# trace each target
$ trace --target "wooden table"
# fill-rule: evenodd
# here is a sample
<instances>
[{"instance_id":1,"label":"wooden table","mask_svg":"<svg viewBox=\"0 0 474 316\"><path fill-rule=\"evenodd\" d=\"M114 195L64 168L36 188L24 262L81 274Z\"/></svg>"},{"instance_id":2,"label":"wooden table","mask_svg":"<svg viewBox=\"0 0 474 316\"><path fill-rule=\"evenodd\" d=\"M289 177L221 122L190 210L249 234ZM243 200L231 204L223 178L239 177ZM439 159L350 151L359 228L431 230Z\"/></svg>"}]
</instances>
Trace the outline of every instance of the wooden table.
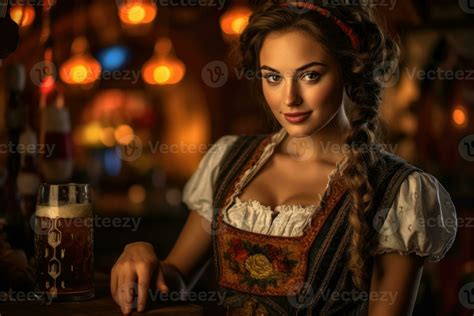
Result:
<instances>
[{"instance_id":1,"label":"wooden table","mask_svg":"<svg viewBox=\"0 0 474 316\"><path fill-rule=\"evenodd\" d=\"M3 299L0 303L0 316L56 316L86 316L84 315L116 316L123 315L120 308L115 302L111 296L109 282L109 275L101 273L96 273L95 278L95 298L87 301L77 302L54 302L49 305L27 300L18 296L14 296L23 300L4 302ZM151 302L146 311L140 313L133 311L130 315L191 315L204 315L202 306L194 304L187 304L184 302ZM28 295L28 292L23 295Z\"/></svg>"}]
</instances>

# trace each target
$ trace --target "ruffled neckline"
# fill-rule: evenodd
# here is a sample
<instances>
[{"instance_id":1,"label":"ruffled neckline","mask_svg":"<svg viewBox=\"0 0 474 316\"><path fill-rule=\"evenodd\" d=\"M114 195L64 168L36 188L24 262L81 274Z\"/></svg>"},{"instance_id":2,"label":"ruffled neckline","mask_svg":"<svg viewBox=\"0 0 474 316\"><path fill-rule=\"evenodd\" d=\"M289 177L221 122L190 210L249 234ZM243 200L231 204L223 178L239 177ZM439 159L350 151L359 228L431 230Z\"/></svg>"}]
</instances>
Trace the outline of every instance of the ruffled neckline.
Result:
<instances>
[{"instance_id":1,"label":"ruffled neckline","mask_svg":"<svg viewBox=\"0 0 474 316\"><path fill-rule=\"evenodd\" d=\"M305 211L313 211L317 208L318 204L305 205L299 204L285 204L277 205L273 210L271 206L261 203L259 200L253 199L243 201L239 197L235 197L236 205L243 205L255 207L268 211L272 213L278 213L282 212L298 210Z\"/></svg>"}]
</instances>

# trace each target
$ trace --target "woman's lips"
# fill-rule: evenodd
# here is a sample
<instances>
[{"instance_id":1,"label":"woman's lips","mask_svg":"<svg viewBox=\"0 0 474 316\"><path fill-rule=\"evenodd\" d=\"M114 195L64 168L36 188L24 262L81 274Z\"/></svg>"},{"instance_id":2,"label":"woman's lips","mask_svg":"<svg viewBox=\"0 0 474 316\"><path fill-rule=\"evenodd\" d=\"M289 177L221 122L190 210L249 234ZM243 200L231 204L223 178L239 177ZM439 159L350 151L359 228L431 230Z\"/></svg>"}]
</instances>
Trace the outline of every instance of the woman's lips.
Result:
<instances>
[{"instance_id":1,"label":"woman's lips","mask_svg":"<svg viewBox=\"0 0 474 316\"><path fill-rule=\"evenodd\" d=\"M297 113L285 113L284 116L287 121L294 124L295 123L299 123L304 121L310 116L311 112L310 110L309 112Z\"/></svg>"}]
</instances>

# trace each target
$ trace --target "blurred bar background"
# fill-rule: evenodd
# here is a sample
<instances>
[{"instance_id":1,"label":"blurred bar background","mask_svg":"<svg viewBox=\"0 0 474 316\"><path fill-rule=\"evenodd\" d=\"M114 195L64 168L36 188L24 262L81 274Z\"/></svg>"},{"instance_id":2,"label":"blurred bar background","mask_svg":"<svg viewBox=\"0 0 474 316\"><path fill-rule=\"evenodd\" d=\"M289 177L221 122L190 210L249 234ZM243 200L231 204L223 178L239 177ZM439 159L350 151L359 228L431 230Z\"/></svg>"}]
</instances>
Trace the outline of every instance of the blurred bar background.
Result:
<instances>
[{"instance_id":1,"label":"blurred bar background","mask_svg":"<svg viewBox=\"0 0 474 316\"><path fill-rule=\"evenodd\" d=\"M126 243L145 239L156 244L162 259L169 252L189 212L181 200L182 187L193 173L202 157L216 139L225 134L269 133L273 128L252 96L242 75L235 71L236 56L232 51L252 9L246 1L183 1L82 0L50 2L46 0L39 4L29 1L20 1L6 12L21 27L18 49L0 63L0 144L4 144L0 153L0 225L3 229L2 242L8 241L13 248L23 249L29 259L32 254L32 231L30 227L37 186L41 181L63 183L71 182L90 183L93 188L94 213L112 221L95 230L96 269L108 272ZM439 264L426 264L415 311L415 315L472 315L459 299L460 287L474 279L474 1L381 0L374 3L381 19L386 21L387 31L400 37L403 54L400 66L387 83L381 111L388 142L401 157L436 176L451 195L457 210L459 229L454 246ZM36 152L11 153L7 144L38 145ZM113 218L121 218L120 225L113 225ZM48 151L48 144L57 146L53 152ZM0 41L4 35L0 28Z\"/></svg>"}]
</instances>

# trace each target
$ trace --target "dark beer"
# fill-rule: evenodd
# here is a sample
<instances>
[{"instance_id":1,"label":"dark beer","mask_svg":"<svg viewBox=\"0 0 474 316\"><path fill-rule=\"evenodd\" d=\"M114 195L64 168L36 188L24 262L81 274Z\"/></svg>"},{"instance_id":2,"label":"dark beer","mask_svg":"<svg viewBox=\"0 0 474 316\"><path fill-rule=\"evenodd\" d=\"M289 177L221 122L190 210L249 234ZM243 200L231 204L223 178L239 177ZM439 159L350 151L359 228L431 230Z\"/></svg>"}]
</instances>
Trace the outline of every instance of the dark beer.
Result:
<instances>
[{"instance_id":1,"label":"dark beer","mask_svg":"<svg viewBox=\"0 0 474 316\"><path fill-rule=\"evenodd\" d=\"M78 301L94 297L93 272L93 229L91 203L82 204L70 204L54 206L44 206L38 205L36 210L35 231L36 281L36 291L49 295L61 301Z\"/></svg>"}]
</instances>

